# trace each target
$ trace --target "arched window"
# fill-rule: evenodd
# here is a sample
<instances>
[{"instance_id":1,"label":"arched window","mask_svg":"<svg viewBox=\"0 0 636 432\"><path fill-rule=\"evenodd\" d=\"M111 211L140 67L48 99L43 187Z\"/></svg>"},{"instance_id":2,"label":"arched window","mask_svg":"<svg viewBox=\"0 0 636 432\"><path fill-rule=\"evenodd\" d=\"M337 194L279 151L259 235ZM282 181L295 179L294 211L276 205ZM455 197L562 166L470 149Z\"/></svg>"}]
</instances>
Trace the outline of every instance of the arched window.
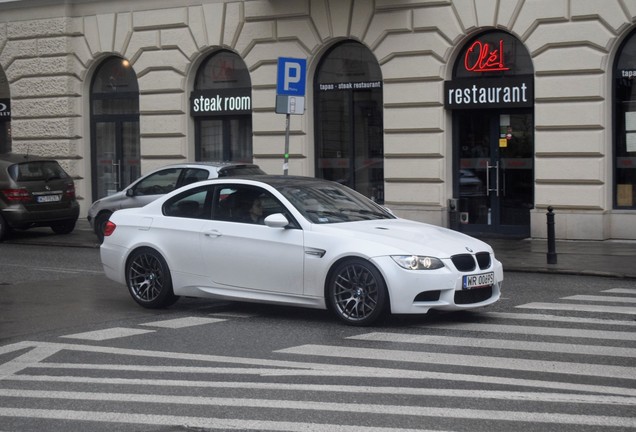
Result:
<instances>
[{"instance_id":1,"label":"arched window","mask_svg":"<svg viewBox=\"0 0 636 432\"><path fill-rule=\"evenodd\" d=\"M203 63L197 72L194 88L191 98L191 114L195 119L195 141L196 161L222 161L251 162L253 157L252 148L252 133L251 80L245 63L238 55L230 51L222 50L211 55Z\"/></svg>"},{"instance_id":2,"label":"arched window","mask_svg":"<svg viewBox=\"0 0 636 432\"><path fill-rule=\"evenodd\" d=\"M336 45L325 54L318 65L314 84L315 102L316 158L316 177L337 181L350 187L380 203L384 202L383 96L381 71L377 61L369 49L358 42L348 41Z\"/></svg>"},{"instance_id":3,"label":"arched window","mask_svg":"<svg viewBox=\"0 0 636 432\"><path fill-rule=\"evenodd\" d=\"M636 72L636 32L633 32L622 44L617 54L614 72L614 112L615 116L614 141L614 208L621 209L636 209Z\"/></svg>"},{"instance_id":4,"label":"arched window","mask_svg":"<svg viewBox=\"0 0 636 432\"><path fill-rule=\"evenodd\" d=\"M97 199L114 193L122 189L132 181L140 176L139 94L136 75L128 61L119 57L111 57L102 62L96 71L91 86L91 136L92 188L93 198Z\"/></svg>"}]
</instances>

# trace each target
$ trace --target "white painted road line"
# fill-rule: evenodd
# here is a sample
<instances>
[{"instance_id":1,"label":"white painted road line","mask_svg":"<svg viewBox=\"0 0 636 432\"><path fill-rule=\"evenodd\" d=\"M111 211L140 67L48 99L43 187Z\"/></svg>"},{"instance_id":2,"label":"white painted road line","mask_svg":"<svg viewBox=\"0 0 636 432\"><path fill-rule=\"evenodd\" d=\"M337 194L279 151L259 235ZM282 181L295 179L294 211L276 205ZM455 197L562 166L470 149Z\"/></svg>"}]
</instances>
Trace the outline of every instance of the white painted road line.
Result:
<instances>
[{"instance_id":1,"label":"white painted road line","mask_svg":"<svg viewBox=\"0 0 636 432\"><path fill-rule=\"evenodd\" d=\"M592 324L618 326L627 326L629 327L636 326L636 321L618 320L609 319L591 318L552 315L532 313L516 313L494 312L481 312L480 316L506 319L535 321L554 322L560 322L584 324Z\"/></svg>"},{"instance_id":2,"label":"white painted road line","mask_svg":"<svg viewBox=\"0 0 636 432\"><path fill-rule=\"evenodd\" d=\"M36 383L50 382L72 384L119 385L141 386L230 389L263 390L313 392L400 395L435 397L452 397L474 399L485 399L574 404L617 405L636 406L636 397L599 395L595 394L563 393L512 391L451 389L443 388L397 387L377 386L360 386L344 385L272 383L237 381L206 381L163 379L118 378L104 378L69 376L29 375L21 374L8 377L4 381L16 381Z\"/></svg>"},{"instance_id":3,"label":"white painted road line","mask_svg":"<svg viewBox=\"0 0 636 432\"><path fill-rule=\"evenodd\" d=\"M530 335L551 336L573 338L631 341L636 341L636 332L630 332L567 328L543 327L508 325L469 323L461 323L432 324L418 327L424 329L438 329L455 330L475 332L486 332L502 334L513 334Z\"/></svg>"},{"instance_id":4,"label":"white painted road line","mask_svg":"<svg viewBox=\"0 0 636 432\"><path fill-rule=\"evenodd\" d=\"M257 399L240 399L206 398L170 395L166 396L133 394L105 394L70 392L40 392L40 398L50 397L87 400L148 403L204 405L258 408L291 409L297 410L379 414L461 419L540 423L611 427L636 427L636 418L627 417L601 416L537 412L503 411L420 406L347 404L340 403L295 401L281 401ZM128 418L139 416L135 414L53 410L26 409L20 408L0 408L0 416L52 418L47 416L61 414L63 419L98 421L108 414L117 414L109 417L104 421L115 423L129 423ZM331 432L336 431L351 431L351 425L330 425L310 423L279 422L265 421L265 423L280 427L284 424L292 429L274 429L278 430L296 430L311 431L313 427L319 427L321 431ZM240 422L244 428L246 423L252 423L249 429L264 430L260 425L261 420L243 420L227 419L226 422ZM168 425L173 423L167 419L158 424ZM191 425L190 420L180 424ZM219 424L215 423L213 427L218 430ZM391 429L387 430L401 431L405 429ZM236 423L228 428L236 428ZM165 416L152 416L160 418ZM26 397L22 395L15 397Z\"/></svg>"},{"instance_id":5,"label":"white painted road line","mask_svg":"<svg viewBox=\"0 0 636 432\"><path fill-rule=\"evenodd\" d=\"M636 289L620 288L615 288L613 289L612 289L601 291L607 293L626 294L629 294L636 295Z\"/></svg>"},{"instance_id":6,"label":"white painted road line","mask_svg":"<svg viewBox=\"0 0 636 432\"><path fill-rule=\"evenodd\" d=\"M359 348L310 344L276 351L280 353L317 356L336 358L349 358L427 364L454 365L464 367L485 368L555 374L565 374L585 376L615 378L629 380L636 380L636 368L610 365L590 364L500 357L405 351L381 349Z\"/></svg>"},{"instance_id":7,"label":"white painted road line","mask_svg":"<svg viewBox=\"0 0 636 432\"><path fill-rule=\"evenodd\" d=\"M554 303L538 303L532 303L516 306L516 308L536 309L543 310L559 310L581 312L586 312L610 314L619 314L636 315L636 308L632 307L607 306L597 305L568 304Z\"/></svg>"},{"instance_id":8,"label":"white painted road line","mask_svg":"<svg viewBox=\"0 0 636 432\"><path fill-rule=\"evenodd\" d=\"M606 296L584 295L575 295L573 296L563 297L562 300L574 300L578 301L601 302L629 303L636 303L636 297L620 297Z\"/></svg>"},{"instance_id":9,"label":"white painted road line","mask_svg":"<svg viewBox=\"0 0 636 432\"><path fill-rule=\"evenodd\" d=\"M435 432L418 429L387 428L333 424L321 424L297 422L279 422L263 420L252 420L198 417L176 416L149 414L129 414L118 412L81 411L11 408L0 408L0 416L58 420L64 420L120 424L154 425L161 426L171 425L179 427L196 428L215 430L248 430L271 431L291 431L301 430L305 432Z\"/></svg>"},{"instance_id":10,"label":"white painted road line","mask_svg":"<svg viewBox=\"0 0 636 432\"><path fill-rule=\"evenodd\" d=\"M156 332L153 330L147 330L128 328L115 327L101 330L88 332L69 335L61 336L62 338L79 339L83 340L100 341L133 336Z\"/></svg>"},{"instance_id":11,"label":"white painted road line","mask_svg":"<svg viewBox=\"0 0 636 432\"><path fill-rule=\"evenodd\" d=\"M380 332L366 334L348 337L348 339L394 343L404 343L426 345L437 345L479 348L500 349L520 351L545 352L554 353L591 355L595 355L607 357L619 357L636 358L636 349L610 346L582 345L556 343L492 339L422 335Z\"/></svg>"},{"instance_id":12,"label":"white painted road line","mask_svg":"<svg viewBox=\"0 0 636 432\"><path fill-rule=\"evenodd\" d=\"M176 329L216 323L225 321L227 320L216 318L194 317L186 317L180 318L167 320L157 321L141 324L139 325L146 326L155 327Z\"/></svg>"}]
</instances>

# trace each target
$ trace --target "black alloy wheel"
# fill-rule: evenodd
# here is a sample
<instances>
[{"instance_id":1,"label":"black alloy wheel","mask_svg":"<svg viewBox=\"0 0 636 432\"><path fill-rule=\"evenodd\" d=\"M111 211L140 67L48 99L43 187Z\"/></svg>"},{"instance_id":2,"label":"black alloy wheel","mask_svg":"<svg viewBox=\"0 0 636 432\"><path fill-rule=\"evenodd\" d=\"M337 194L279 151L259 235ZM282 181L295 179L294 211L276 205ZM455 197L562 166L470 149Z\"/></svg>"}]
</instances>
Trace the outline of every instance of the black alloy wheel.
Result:
<instances>
[{"instance_id":1,"label":"black alloy wheel","mask_svg":"<svg viewBox=\"0 0 636 432\"><path fill-rule=\"evenodd\" d=\"M143 307L154 309L169 306L178 300L178 296L174 296L170 271L167 264L164 259L156 250L146 248L136 250L132 253L127 262L126 269L126 281L129 292L135 301Z\"/></svg>"},{"instance_id":2,"label":"black alloy wheel","mask_svg":"<svg viewBox=\"0 0 636 432\"><path fill-rule=\"evenodd\" d=\"M327 299L331 309L339 319L350 325L361 326L370 325L383 315L388 303L388 297L386 285L383 278L377 269L372 264L365 260L356 258L347 260L337 264L330 276L327 287Z\"/></svg>"}]
</instances>

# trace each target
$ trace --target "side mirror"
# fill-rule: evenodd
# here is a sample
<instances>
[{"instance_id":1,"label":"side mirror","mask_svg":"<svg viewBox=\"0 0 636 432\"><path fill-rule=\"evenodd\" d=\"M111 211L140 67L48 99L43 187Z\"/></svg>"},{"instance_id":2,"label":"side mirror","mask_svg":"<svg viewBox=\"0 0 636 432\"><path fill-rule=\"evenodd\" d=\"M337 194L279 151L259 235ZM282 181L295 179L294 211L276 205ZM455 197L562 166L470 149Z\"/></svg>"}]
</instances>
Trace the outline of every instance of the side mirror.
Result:
<instances>
[{"instance_id":1,"label":"side mirror","mask_svg":"<svg viewBox=\"0 0 636 432\"><path fill-rule=\"evenodd\" d=\"M281 213L276 213L266 217L264 220L265 225L272 228L284 228L289 225L288 219Z\"/></svg>"},{"instance_id":2,"label":"side mirror","mask_svg":"<svg viewBox=\"0 0 636 432\"><path fill-rule=\"evenodd\" d=\"M126 196L129 197L133 197L135 194L133 188L130 188L126 190Z\"/></svg>"}]
</instances>

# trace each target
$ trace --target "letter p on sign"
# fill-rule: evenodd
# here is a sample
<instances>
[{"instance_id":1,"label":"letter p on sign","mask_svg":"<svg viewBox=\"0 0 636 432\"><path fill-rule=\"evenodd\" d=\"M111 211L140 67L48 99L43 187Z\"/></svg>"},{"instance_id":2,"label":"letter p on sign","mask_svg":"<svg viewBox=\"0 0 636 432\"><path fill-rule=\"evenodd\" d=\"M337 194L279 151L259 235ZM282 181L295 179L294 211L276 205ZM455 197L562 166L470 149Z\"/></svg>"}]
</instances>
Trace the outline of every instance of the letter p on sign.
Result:
<instances>
[{"instance_id":1,"label":"letter p on sign","mask_svg":"<svg viewBox=\"0 0 636 432\"><path fill-rule=\"evenodd\" d=\"M277 82L277 94L280 95L305 96L306 59L286 58L280 57L278 59Z\"/></svg>"}]
</instances>

